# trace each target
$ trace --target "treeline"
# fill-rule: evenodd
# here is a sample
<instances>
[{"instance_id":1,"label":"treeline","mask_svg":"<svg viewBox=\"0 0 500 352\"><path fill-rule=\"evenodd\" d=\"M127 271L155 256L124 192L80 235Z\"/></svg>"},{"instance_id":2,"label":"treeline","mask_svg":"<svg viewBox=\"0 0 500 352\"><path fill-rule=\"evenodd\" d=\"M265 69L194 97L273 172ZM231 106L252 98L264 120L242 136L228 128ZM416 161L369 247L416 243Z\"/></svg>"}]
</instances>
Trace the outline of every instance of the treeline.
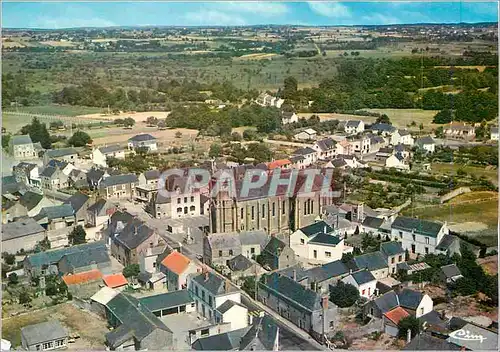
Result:
<instances>
[{"instance_id":1,"label":"treeline","mask_svg":"<svg viewBox=\"0 0 500 352\"><path fill-rule=\"evenodd\" d=\"M43 95L38 91L30 90L26 82L26 78L21 74L13 75L12 73L2 74L2 108L9 107L13 104L23 106L40 104L42 102L47 100L47 97Z\"/></svg>"},{"instance_id":2,"label":"treeline","mask_svg":"<svg viewBox=\"0 0 500 352\"><path fill-rule=\"evenodd\" d=\"M168 127L181 128L188 128L200 130L203 134L215 136L225 136L230 135L233 127L248 126L256 126L258 131L268 133L278 130L281 126L281 113L277 108L269 107L263 107L256 105L245 105L240 108L232 107L219 110L213 110L204 105L194 105L186 107L182 106L172 110L166 122Z\"/></svg>"}]
</instances>

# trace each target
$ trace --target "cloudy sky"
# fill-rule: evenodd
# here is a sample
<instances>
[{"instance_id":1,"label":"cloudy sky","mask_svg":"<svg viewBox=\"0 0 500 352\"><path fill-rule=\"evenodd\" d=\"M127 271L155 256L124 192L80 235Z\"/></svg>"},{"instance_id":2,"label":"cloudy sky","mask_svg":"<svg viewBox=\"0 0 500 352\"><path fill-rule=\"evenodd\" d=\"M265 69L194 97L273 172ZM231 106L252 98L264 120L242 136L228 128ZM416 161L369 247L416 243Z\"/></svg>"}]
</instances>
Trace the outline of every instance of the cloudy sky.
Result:
<instances>
[{"instance_id":1,"label":"cloudy sky","mask_svg":"<svg viewBox=\"0 0 500 352\"><path fill-rule=\"evenodd\" d=\"M236 2L227 1L213 2L73 2L4 2L2 6L2 24L4 28L53 28L170 25L181 26L280 24L303 25L359 25L415 23L496 22L498 17L498 8L496 2L437 1L433 2L329 2L318 1L300 2L280 2L258 1Z\"/></svg>"}]
</instances>

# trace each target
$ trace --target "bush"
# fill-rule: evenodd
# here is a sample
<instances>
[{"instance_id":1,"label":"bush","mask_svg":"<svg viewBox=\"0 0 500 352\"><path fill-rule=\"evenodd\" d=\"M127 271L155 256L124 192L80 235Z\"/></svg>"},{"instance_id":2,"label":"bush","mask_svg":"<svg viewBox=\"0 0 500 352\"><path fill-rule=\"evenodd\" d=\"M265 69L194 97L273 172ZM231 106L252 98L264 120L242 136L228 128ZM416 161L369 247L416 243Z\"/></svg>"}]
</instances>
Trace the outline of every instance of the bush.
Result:
<instances>
[{"instance_id":1,"label":"bush","mask_svg":"<svg viewBox=\"0 0 500 352\"><path fill-rule=\"evenodd\" d=\"M398 338L406 339L407 335L407 332L410 328L412 338L414 337L421 331L422 327L422 322L414 316L409 316L404 318L399 321L398 326L399 331L398 332Z\"/></svg>"},{"instance_id":2,"label":"bush","mask_svg":"<svg viewBox=\"0 0 500 352\"><path fill-rule=\"evenodd\" d=\"M341 281L339 281L336 286L332 287L330 291L330 300L339 307L344 308L352 306L359 298L359 291L354 286L350 284L346 284Z\"/></svg>"},{"instance_id":3,"label":"bush","mask_svg":"<svg viewBox=\"0 0 500 352\"><path fill-rule=\"evenodd\" d=\"M126 278L133 277L137 277L140 272L140 268L138 264L130 264L123 269L123 274Z\"/></svg>"},{"instance_id":4,"label":"bush","mask_svg":"<svg viewBox=\"0 0 500 352\"><path fill-rule=\"evenodd\" d=\"M8 277L8 284L11 285L17 285L19 281L18 275L15 273L11 273Z\"/></svg>"},{"instance_id":5,"label":"bush","mask_svg":"<svg viewBox=\"0 0 500 352\"><path fill-rule=\"evenodd\" d=\"M15 263L15 256L16 255L5 252L2 255L5 263L8 265L14 265Z\"/></svg>"}]
</instances>

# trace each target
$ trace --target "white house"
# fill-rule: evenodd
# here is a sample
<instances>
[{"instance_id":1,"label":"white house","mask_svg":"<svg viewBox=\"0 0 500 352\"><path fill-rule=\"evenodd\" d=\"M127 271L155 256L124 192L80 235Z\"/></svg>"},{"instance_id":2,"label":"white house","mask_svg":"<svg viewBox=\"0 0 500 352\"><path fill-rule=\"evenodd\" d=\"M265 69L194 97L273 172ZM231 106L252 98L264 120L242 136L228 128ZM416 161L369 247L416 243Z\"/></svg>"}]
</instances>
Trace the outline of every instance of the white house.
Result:
<instances>
[{"instance_id":1,"label":"white house","mask_svg":"<svg viewBox=\"0 0 500 352\"><path fill-rule=\"evenodd\" d=\"M399 136L399 144L413 146L414 142L414 138L412 137L410 132L407 130L398 130Z\"/></svg>"},{"instance_id":2,"label":"white house","mask_svg":"<svg viewBox=\"0 0 500 352\"><path fill-rule=\"evenodd\" d=\"M492 127L491 126L490 133L490 140L498 141L499 140L499 136L498 127L496 126Z\"/></svg>"},{"instance_id":3,"label":"white house","mask_svg":"<svg viewBox=\"0 0 500 352\"><path fill-rule=\"evenodd\" d=\"M230 331L232 331L246 328L248 325L248 309L243 305L231 300L227 300L217 308L216 313L220 318L223 323L230 323Z\"/></svg>"},{"instance_id":4,"label":"white house","mask_svg":"<svg viewBox=\"0 0 500 352\"><path fill-rule=\"evenodd\" d=\"M136 149L137 148L147 148L149 152L150 151L156 151L157 149L157 139L151 135L149 134L140 134L133 137L128 140L128 148L132 150Z\"/></svg>"},{"instance_id":5,"label":"white house","mask_svg":"<svg viewBox=\"0 0 500 352\"><path fill-rule=\"evenodd\" d=\"M263 93L259 95L255 101L258 105L263 106L270 106L278 108L281 108L284 102L284 99L272 96L266 93Z\"/></svg>"},{"instance_id":6,"label":"white house","mask_svg":"<svg viewBox=\"0 0 500 352\"><path fill-rule=\"evenodd\" d=\"M397 153L397 154L389 156L385 161L385 167L388 168L393 168L401 170L409 170L410 168L408 164L405 161L404 157L399 153Z\"/></svg>"},{"instance_id":7,"label":"white house","mask_svg":"<svg viewBox=\"0 0 500 352\"><path fill-rule=\"evenodd\" d=\"M425 136L427 137L423 137L416 140L416 145L420 148L429 153L433 153L435 150L435 146L436 144L434 140L429 136Z\"/></svg>"},{"instance_id":8,"label":"white house","mask_svg":"<svg viewBox=\"0 0 500 352\"><path fill-rule=\"evenodd\" d=\"M290 246L298 256L311 260L324 263L340 260L344 251L344 240L333 234L335 230L323 221L319 221L299 229L290 236Z\"/></svg>"},{"instance_id":9,"label":"white house","mask_svg":"<svg viewBox=\"0 0 500 352\"><path fill-rule=\"evenodd\" d=\"M317 138L317 133L314 129L310 128L307 129L298 133L294 135L294 139L299 140L305 140L303 141L309 140L313 140Z\"/></svg>"},{"instance_id":10,"label":"white house","mask_svg":"<svg viewBox=\"0 0 500 352\"><path fill-rule=\"evenodd\" d=\"M291 123L299 122L298 121L299 119L297 114L294 112L282 112L282 124L285 125Z\"/></svg>"},{"instance_id":11,"label":"white house","mask_svg":"<svg viewBox=\"0 0 500 352\"><path fill-rule=\"evenodd\" d=\"M336 145L336 154L339 154L350 155L354 153L354 147L347 139L339 141Z\"/></svg>"},{"instance_id":12,"label":"white house","mask_svg":"<svg viewBox=\"0 0 500 352\"><path fill-rule=\"evenodd\" d=\"M475 129L473 125L468 125L464 123L450 123L443 128L443 133L450 138L459 139L471 140L475 138Z\"/></svg>"},{"instance_id":13,"label":"white house","mask_svg":"<svg viewBox=\"0 0 500 352\"><path fill-rule=\"evenodd\" d=\"M239 328L248 326L248 314L244 314L244 311L240 309L232 309L232 307L226 307L230 304L223 305L227 302L231 301L239 305L241 304L241 291L227 279L223 279L219 276L209 271L205 271L195 276L191 276L188 280L188 289L195 301L197 312L202 316L215 324L228 323L235 327ZM229 311L233 311L229 314L224 314Z\"/></svg>"},{"instance_id":14,"label":"white house","mask_svg":"<svg viewBox=\"0 0 500 352\"><path fill-rule=\"evenodd\" d=\"M437 253L436 248L444 237L442 236L449 234L449 230L446 223L442 223L431 221L407 217L402 216L398 216L391 225L391 236L392 240L401 241L404 249L408 249L413 254L419 254L423 255L431 253Z\"/></svg>"},{"instance_id":15,"label":"white house","mask_svg":"<svg viewBox=\"0 0 500 352\"><path fill-rule=\"evenodd\" d=\"M369 271L365 270L361 270L353 273L345 277L341 281L346 284L350 284L357 288L361 297L369 298L375 294L376 287L377 281L373 275Z\"/></svg>"},{"instance_id":16,"label":"white house","mask_svg":"<svg viewBox=\"0 0 500 352\"><path fill-rule=\"evenodd\" d=\"M92 151L92 160L93 164L98 166L107 167L107 158L112 157L118 159L125 159L125 149L118 145L113 145L97 148Z\"/></svg>"},{"instance_id":17,"label":"white house","mask_svg":"<svg viewBox=\"0 0 500 352\"><path fill-rule=\"evenodd\" d=\"M190 275L194 275L198 272L199 268L197 264L181 253L177 251L173 251L161 261L159 271L165 274L165 280L166 288L170 291L181 290L187 288Z\"/></svg>"},{"instance_id":18,"label":"white house","mask_svg":"<svg viewBox=\"0 0 500 352\"><path fill-rule=\"evenodd\" d=\"M37 150L34 145L29 135L15 135L10 138L9 143L9 150L10 152L16 160L35 159L37 158Z\"/></svg>"},{"instance_id":19,"label":"white house","mask_svg":"<svg viewBox=\"0 0 500 352\"><path fill-rule=\"evenodd\" d=\"M350 139L349 141L352 146L353 146L353 150L355 153L362 154L366 154L370 152L370 138L367 136L361 136L359 137L355 137Z\"/></svg>"},{"instance_id":20,"label":"white house","mask_svg":"<svg viewBox=\"0 0 500 352\"><path fill-rule=\"evenodd\" d=\"M364 130L364 122L361 120L350 120L346 122L344 128L345 133L350 134L348 135L362 133Z\"/></svg>"},{"instance_id":21,"label":"white house","mask_svg":"<svg viewBox=\"0 0 500 352\"><path fill-rule=\"evenodd\" d=\"M328 159L333 158L336 154L336 146L337 142L336 142L331 138L326 138L315 142L312 148L316 151L318 155L318 159Z\"/></svg>"},{"instance_id":22,"label":"white house","mask_svg":"<svg viewBox=\"0 0 500 352\"><path fill-rule=\"evenodd\" d=\"M300 156L304 158L303 162L302 160L302 165L305 167L309 166L316 162L318 158L317 152L313 149L310 147L306 147L298 149L293 153L293 156ZM293 163L292 158L288 158L292 161Z\"/></svg>"}]
</instances>

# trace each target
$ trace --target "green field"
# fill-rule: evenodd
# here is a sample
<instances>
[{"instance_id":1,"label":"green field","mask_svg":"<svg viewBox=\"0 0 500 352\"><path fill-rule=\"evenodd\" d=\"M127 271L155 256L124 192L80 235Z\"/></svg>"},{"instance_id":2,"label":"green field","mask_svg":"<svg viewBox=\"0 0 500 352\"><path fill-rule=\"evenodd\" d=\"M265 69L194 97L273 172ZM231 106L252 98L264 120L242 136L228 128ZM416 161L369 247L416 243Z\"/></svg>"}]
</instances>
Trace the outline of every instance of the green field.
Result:
<instances>
[{"instance_id":1,"label":"green field","mask_svg":"<svg viewBox=\"0 0 500 352\"><path fill-rule=\"evenodd\" d=\"M495 199L476 203L454 204L451 205L451 218L450 215L450 204L446 204L441 206L435 206L413 210L413 215L423 219L445 221L451 225L455 225L459 228L454 229L462 233L472 237L482 242L488 246L495 246L498 242L497 234L498 218L498 200ZM475 231L470 227L475 224L480 225L483 229ZM404 215L411 215L411 208L404 211Z\"/></svg>"},{"instance_id":2,"label":"green field","mask_svg":"<svg viewBox=\"0 0 500 352\"><path fill-rule=\"evenodd\" d=\"M431 172L436 174L455 175L459 169L463 170L467 173L479 177L484 176L490 181L496 185L498 185L498 169L487 169L483 167L469 166L459 164L437 163L431 163Z\"/></svg>"},{"instance_id":3,"label":"green field","mask_svg":"<svg viewBox=\"0 0 500 352\"><path fill-rule=\"evenodd\" d=\"M400 128L404 128L408 125L413 121L418 125L412 128L417 130L420 123L424 124L424 130L429 130L438 126L440 126L432 123L433 118L438 111L436 110L408 109L363 109L363 110L385 114L389 117L393 125Z\"/></svg>"},{"instance_id":4,"label":"green field","mask_svg":"<svg viewBox=\"0 0 500 352\"><path fill-rule=\"evenodd\" d=\"M3 113L7 113L10 111L22 112L36 114L55 115L72 116L76 116L80 115L89 114L99 113L105 110L100 108L94 107L75 106L63 105L57 105L44 105L21 107L16 108L12 109L6 109Z\"/></svg>"}]
</instances>

